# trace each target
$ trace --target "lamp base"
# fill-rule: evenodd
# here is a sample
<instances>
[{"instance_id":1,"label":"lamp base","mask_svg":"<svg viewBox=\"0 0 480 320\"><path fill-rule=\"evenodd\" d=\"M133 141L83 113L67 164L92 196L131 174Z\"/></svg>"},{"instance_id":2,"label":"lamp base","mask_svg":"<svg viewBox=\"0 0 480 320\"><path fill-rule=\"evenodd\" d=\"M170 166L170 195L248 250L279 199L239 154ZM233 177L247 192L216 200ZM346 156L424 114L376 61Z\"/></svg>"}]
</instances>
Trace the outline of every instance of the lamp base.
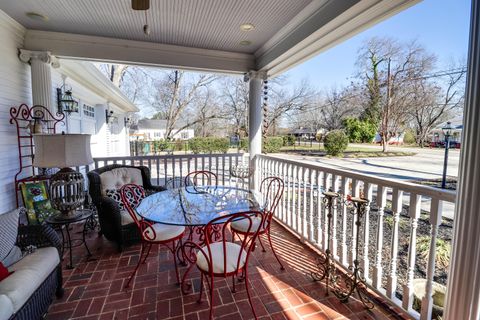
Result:
<instances>
[{"instance_id":1,"label":"lamp base","mask_svg":"<svg viewBox=\"0 0 480 320\"><path fill-rule=\"evenodd\" d=\"M70 168L63 168L53 175L50 180L50 193L52 208L53 208L61 212L60 216L64 219L75 219L79 214L75 211L82 206L85 200L84 185L84 179L82 174Z\"/></svg>"}]
</instances>

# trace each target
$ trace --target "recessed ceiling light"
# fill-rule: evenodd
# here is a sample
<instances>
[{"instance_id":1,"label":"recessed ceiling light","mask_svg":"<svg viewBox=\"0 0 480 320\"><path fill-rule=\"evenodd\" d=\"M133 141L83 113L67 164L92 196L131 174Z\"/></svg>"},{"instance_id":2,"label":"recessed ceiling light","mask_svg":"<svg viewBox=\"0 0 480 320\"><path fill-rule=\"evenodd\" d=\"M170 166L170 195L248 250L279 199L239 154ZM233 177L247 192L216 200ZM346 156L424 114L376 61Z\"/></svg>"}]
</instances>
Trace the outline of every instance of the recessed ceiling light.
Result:
<instances>
[{"instance_id":1,"label":"recessed ceiling light","mask_svg":"<svg viewBox=\"0 0 480 320\"><path fill-rule=\"evenodd\" d=\"M49 20L48 16L34 12L28 12L27 11L26 16L33 20L40 21L47 21Z\"/></svg>"},{"instance_id":2,"label":"recessed ceiling light","mask_svg":"<svg viewBox=\"0 0 480 320\"><path fill-rule=\"evenodd\" d=\"M243 46L248 46L252 44L252 41L247 40L243 40L242 42L241 40L239 44Z\"/></svg>"},{"instance_id":3,"label":"recessed ceiling light","mask_svg":"<svg viewBox=\"0 0 480 320\"><path fill-rule=\"evenodd\" d=\"M240 29L241 31L245 31L246 32L251 31L255 29L255 26L253 24L249 23L245 23L245 24L240 25Z\"/></svg>"}]
</instances>

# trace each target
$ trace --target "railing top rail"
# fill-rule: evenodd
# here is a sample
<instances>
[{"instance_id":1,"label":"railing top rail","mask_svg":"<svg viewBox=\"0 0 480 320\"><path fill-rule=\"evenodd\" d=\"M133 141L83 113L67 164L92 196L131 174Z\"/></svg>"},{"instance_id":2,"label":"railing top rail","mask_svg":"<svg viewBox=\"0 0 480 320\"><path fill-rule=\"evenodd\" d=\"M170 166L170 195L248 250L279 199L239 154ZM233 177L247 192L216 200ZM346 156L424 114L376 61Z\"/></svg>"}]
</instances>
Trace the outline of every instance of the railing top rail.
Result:
<instances>
[{"instance_id":1,"label":"railing top rail","mask_svg":"<svg viewBox=\"0 0 480 320\"><path fill-rule=\"evenodd\" d=\"M456 192L451 190L444 190L428 186L419 185L413 183L384 178L372 175L339 169L300 160L292 160L281 158L283 157L268 155L256 155L260 158L269 159L293 165L300 165L309 169L316 170L321 170L335 175L344 176L351 179L356 179L375 184L376 185L393 188L397 188L403 191L420 195L448 202L455 202L456 198Z\"/></svg>"},{"instance_id":2,"label":"railing top rail","mask_svg":"<svg viewBox=\"0 0 480 320\"><path fill-rule=\"evenodd\" d=\"M217 156L222 157L240 157L246 155L243 153L213 153L209 154L190 154L168 155L159 155L137 156L128 156L106 157L97 157L93 158L94 162L97 161L108 161L129 160L147 160L152 159L150 160L161 158L171 159L175 158L192 158L213 157Z\"/></svg>"}]
</instances>

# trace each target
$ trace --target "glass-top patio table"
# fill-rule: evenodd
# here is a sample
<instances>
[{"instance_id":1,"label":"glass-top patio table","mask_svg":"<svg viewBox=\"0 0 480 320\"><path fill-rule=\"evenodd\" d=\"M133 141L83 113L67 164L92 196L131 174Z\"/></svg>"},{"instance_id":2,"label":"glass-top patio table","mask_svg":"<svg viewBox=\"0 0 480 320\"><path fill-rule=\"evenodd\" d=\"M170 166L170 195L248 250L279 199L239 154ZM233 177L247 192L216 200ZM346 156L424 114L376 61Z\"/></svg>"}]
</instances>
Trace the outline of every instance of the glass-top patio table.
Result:
<instances>
[{"instance_id":1,"label":"glass-top patio table","mask_svg":"<svg viewBox=\"0 0 480 320\"><path fill-rule=\"evenodd\" d=\"M188 233L188 241L194 241L200 245L204 245L205 241L203 233L204 226L213 219L222 216L235 213L257 210L261 210L264 206L261 194L255 191L227 186L189 186L185 187L172 189L150 195L144 199L136 209L137 213L146 220L157 223L186 226ZM177 256L182 264L187 265L186 250L181 240L178 245ZM181 288L184 293L187 293L185 289L185 280L193 264L191 264L182 278Z\"/></svg>"},{"instance_id":2,"label":"glass-top patio table","mask_svg":"<svg viewBox=\"0 0 480 320\"><path fill-rule=\"evenodd\" d=\"M189 227L201 227L205 225L213 219L223 215L254 210L259 210L263 207L262 198L259 192L239 188L224 186L188 186L186 187L172 189L150 195L144 199L136 209L137 213L142 217L147 220L158 223L174 225L181 225Z\"/></svg>"}]
</instances>

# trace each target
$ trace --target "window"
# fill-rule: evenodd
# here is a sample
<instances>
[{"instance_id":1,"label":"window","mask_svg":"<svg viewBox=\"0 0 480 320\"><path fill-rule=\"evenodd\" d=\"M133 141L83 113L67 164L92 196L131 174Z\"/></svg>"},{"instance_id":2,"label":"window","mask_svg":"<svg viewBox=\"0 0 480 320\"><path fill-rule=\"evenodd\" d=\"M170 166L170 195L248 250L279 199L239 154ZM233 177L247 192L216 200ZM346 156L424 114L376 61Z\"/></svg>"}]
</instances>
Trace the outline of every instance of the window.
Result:
<instances>
[{"instance_id":1,"label":"window","mask_svg":"<svg viewBox=\"0 0 480 320\"><path fill-rule=\"evenodd\" d=\"M84 116L92 118L96 117L95 116L95 108L89 105L83 104L83 112Z\"/></svg>"},{"instance_id":2,"label":"window","mask_svg":"<svg viewBox=\"0 0 480 320\"><path fill-rule=\"evenodd\" d=\"M185 140L188 139L189 139L189 135L188 131L182 131L181 134L181 138Z\"/></svg>"},{"instance_id":3,"label":"window","mask_svg":"<svg viewBox=\"0 0 480 320\"><path fill-rule=\"evenodd\" d=\"M154 137L157 138L162 138L162 133L160 132L154 132Z\"/></svg>"}]
</instances>

